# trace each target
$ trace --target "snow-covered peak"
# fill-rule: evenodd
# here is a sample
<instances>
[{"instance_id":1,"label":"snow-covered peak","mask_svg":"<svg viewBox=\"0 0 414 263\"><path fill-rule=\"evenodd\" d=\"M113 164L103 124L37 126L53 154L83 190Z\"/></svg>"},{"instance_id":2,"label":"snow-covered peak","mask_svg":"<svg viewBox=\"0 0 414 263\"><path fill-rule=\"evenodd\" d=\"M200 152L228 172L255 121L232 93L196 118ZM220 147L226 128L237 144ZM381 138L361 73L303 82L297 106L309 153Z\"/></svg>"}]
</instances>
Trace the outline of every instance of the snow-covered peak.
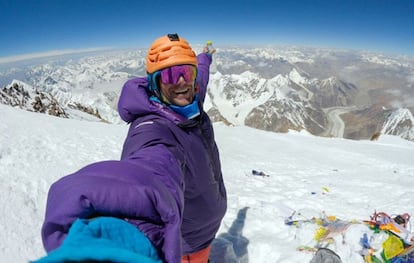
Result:
<instances>
[{"instance_id":1,"label":"snow-covered peak","mask_svg":"<svg viewBox=\"0 0 414 263\"><path fill-rule=\"evenodd\" d=\"M91 121L105 121L99 113L99 111L88 103L84 104L80 103L80 100L68 101L65 104L61 98L60 100L47 91L42 91L20 80L13 80L11 84L0 90L0 103L29 111L48 114L58 117L69 118Z\"/></svg>"},{"instance_id":2,"label":"snow-covered peak","mask_svg":"<svg viewBox=\"0 0 414 263\"><path fill-rule=\"evenodd\" d=\"M13 80L11 84L7 86L0 90L0 103L23 109L30 111L45 113L55 116L60 117L68 117L65 111L60 106L58 102L54 97L47 93L38 90L28 84L18 80Z\"/></svg>"},{"instance_id":3,"label":"snow-covered peak","mask_svg":"<svg viewBox=\"0 0 414 263\"><path fill-rule=\"evenodd\" d=\"M337 85L335 84L339 81L338 80L336 77L332 76L331 77L321 80L321 85L325 86L327 85L332 86Z\"/></svg>"},{"instance_id":4,"label":"snow-covered peak","mask_svg":"<svg viewBox=\"0 0 414 263\"><path fill-rule=\"evenodd\" d=\"M383 55L380 54L364 53L362 55L362 60L364 60L368 62L376 64L380 64L388 66L408 66L408 64L404 63L402 63L398 60L394 58L387 57Z\"/></svg>"},{"instance_id":5,"label":"snow-covered peak","mask_svg":"<svg viewBox=\"0 0 414 263\"><path fill-rule=\"evenodd\" d=\"M218 120L223 118L236 125L245 125L247 116L258 107L265 104L270 108L279 108L279 113L260 121L267 123L281 122L282 115L294 114L299 120L299 115L310 120L303 128L314 134L324 135L329 122L325 109L336 107L352 107L356 104L361 109L368 108L375 104L390 105L390 100L398 101L401 107L412 107L414 101L411 88L413 84L414 58L389 57L385 55L313 48L292 47L258 47L250 48L242 47L220 48L213 58L208 92L204 106L209 113L221 116ZM18 79L30 84L33 89L50 94L69 115L69 118L79 118L70 109L69 105L80 105L98 111L101 117L111 123L121 123L116 106L121 88L127 79L137 76L145 76L145 58L146 50L119 50L113 52L62 58L54 60L43 60L37 64L21 67L19 72L16 64L0 72L0 82L10 85L12 79ZM360 125L364 135L372 132L370 124L358 124L356 120L364 120L363 116L347 116L347 121L352 121L349 132L345 126L344 136L350 135L354 139L364 139L351 126ZM281 131L274 125L268 125L274 131ZM391 62L389 63L371 63L378 60ZM368 119L380 118L371 114ZM289 118L285 126L291 125ZM391 63L393 60L401 64Z\"/></svg>"},{"instance_id":6,"label":"snow-covered peak","mask_svg":"<svg viewBox=\"0 0 414 263\"><path fill-rule=\"evenodd\" d=\"M308 82L308 79L302 76L301 75L297 70L296 68L293 68L291 72L290 71L288 75L291 80L299 84L304 84Z\"/></svg>"},{"instance_id":7,"label":"snow-covered peak","mask_svg":"<svg viewBox=\"0 0 414 263\"><path fill-rule=\"evenodd\" d=\"M259 76L259 74L253 72L247 71L246 71L241 74L235 75L233 74L232 78L240 80L240 82L249 82L255 79L261 78Z\"/></svg>"},{"instance_id":8,"label":"snow-covered peak","mask_svg":"<svg viewBox=\"0 0 414 263\"><path fill-rule=\"evenodd\" d=\"M408 140L414 141L414 119L413 115L409 109L404 108L400 108L391 112L390 114L384 123L381 132L383 134L398 135Z\"/></svg>"},{"instance_id":9,"label":"snow-covered peak","mask_svg":"<svg viewBox=\"0 0 414 263\"><path fill-rule=\"evenodd\" d=\"M289 85L290 78L289 80L289 78L284 76L280 74L275 77L269 80L269 83L274 83L279 87L284 87Z\"/></svg>"}]
</instances>

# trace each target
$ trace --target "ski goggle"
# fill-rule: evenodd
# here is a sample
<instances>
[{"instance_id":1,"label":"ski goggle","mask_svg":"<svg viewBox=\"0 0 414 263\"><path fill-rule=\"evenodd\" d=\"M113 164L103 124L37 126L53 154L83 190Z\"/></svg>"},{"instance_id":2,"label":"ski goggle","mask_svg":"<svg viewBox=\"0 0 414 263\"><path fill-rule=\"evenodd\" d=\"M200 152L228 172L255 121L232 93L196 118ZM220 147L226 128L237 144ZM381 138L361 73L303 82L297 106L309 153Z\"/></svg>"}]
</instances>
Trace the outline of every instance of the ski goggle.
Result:
<instances>
[{"instance_id":1,"label":"ski goggle","mask_svg":"<svg viewBox=\"0 0 414 263\"><path fill-rule=\"evenodd\" d=\"M180 77L183 77L185 82L188 83L192 83L196 80L197 74L197 69L195 66L191 65L177 65L179 66L174 66L163 69L155 73L156 76L160 76L160 81L165 84L170 84L174 85L178 83Z\"/></svg>"}]
</instances>

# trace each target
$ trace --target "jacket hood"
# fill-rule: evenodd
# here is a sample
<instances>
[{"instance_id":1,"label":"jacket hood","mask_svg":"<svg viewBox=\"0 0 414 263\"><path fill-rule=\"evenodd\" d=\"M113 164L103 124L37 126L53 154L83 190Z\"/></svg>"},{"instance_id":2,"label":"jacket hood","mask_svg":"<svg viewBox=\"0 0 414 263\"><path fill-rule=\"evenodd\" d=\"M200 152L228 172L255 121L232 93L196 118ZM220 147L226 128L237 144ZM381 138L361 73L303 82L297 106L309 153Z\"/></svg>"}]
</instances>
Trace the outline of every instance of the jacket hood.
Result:
<instances>
[{"instance_id":1,"label":"jacket hood","mask_svg":"<svg viewBox=\"0 0 414 263\"><path fill-rule=\"evenodd\" d=\"M175 112L164 105L151 100L150 99L150 94L147 92L148 82L146 77L139 78L135 78L127 81L124 85L122 89L118 104L118 111L120 116L125 122L129 123L133 121L138 117L145 116L151 114L159 115L168 119L176 123L182 122L186 120L185 117Z\"/></svg>"}]
</instances>

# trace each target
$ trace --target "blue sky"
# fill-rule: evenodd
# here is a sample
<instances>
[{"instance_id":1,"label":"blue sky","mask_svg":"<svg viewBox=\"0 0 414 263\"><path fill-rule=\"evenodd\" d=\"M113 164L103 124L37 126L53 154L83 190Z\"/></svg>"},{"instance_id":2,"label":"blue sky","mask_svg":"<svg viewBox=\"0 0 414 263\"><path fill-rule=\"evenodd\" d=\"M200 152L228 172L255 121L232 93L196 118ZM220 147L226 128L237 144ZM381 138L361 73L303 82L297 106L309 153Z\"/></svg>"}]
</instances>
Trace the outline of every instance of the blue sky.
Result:
<instances>
[{"instance_id":1,"label":"blue sky","mask_svg":"<svg viewBox=\"0 0 414 263\"><path fill-rule=\"evenodd\" d=\"M260 0L220 0L191 1L129 0L0 0L0 57L67 49L80 49L102 47L148 47L155 38L168 33L177 32L192 44L200 44L211 39L217 47L233 44L249 44L304 45L309 46L360 49L414 55L414 0L285 0L281 1L275 0L264 1Z\"/></svg>"}]
</instances>

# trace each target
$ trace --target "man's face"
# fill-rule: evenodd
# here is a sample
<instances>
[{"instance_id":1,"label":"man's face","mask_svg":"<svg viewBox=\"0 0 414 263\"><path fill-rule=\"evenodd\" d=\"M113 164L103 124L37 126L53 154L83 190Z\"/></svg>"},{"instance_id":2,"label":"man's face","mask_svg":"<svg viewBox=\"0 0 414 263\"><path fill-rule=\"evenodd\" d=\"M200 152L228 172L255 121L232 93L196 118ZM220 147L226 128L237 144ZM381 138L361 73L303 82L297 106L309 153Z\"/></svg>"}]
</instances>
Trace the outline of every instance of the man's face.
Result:
<instances>
[{"instance_id":1,"label":"man's face","mask_svg":"<svg viewBox=\"0 0 414 263\"><path fill-rule=\"evenodd\" d=\"M195 82L197 75L197 68L192 65L187 65L179 65L166 68L159 71L159 76L158 81L161 94L162 98L164 101L177 106L185 106L192 103L193 101L195 90Z\"/></svg>"},{"instance_id":2,"label":"man's face","mask_svg":"<svg viewBox=\"0 0 414 263\"><path fill-rule=\"evenodd\" d=\"M179 106L185 106L191 103L192 103L194 96L195 90L194 85L194 81L192 82L186 82L184 78L184 77L181 76L176 84L170 84L164 83L160 80L160 90L162 95L165 100L172 104Z\"/></svg>"}]
</instances>

